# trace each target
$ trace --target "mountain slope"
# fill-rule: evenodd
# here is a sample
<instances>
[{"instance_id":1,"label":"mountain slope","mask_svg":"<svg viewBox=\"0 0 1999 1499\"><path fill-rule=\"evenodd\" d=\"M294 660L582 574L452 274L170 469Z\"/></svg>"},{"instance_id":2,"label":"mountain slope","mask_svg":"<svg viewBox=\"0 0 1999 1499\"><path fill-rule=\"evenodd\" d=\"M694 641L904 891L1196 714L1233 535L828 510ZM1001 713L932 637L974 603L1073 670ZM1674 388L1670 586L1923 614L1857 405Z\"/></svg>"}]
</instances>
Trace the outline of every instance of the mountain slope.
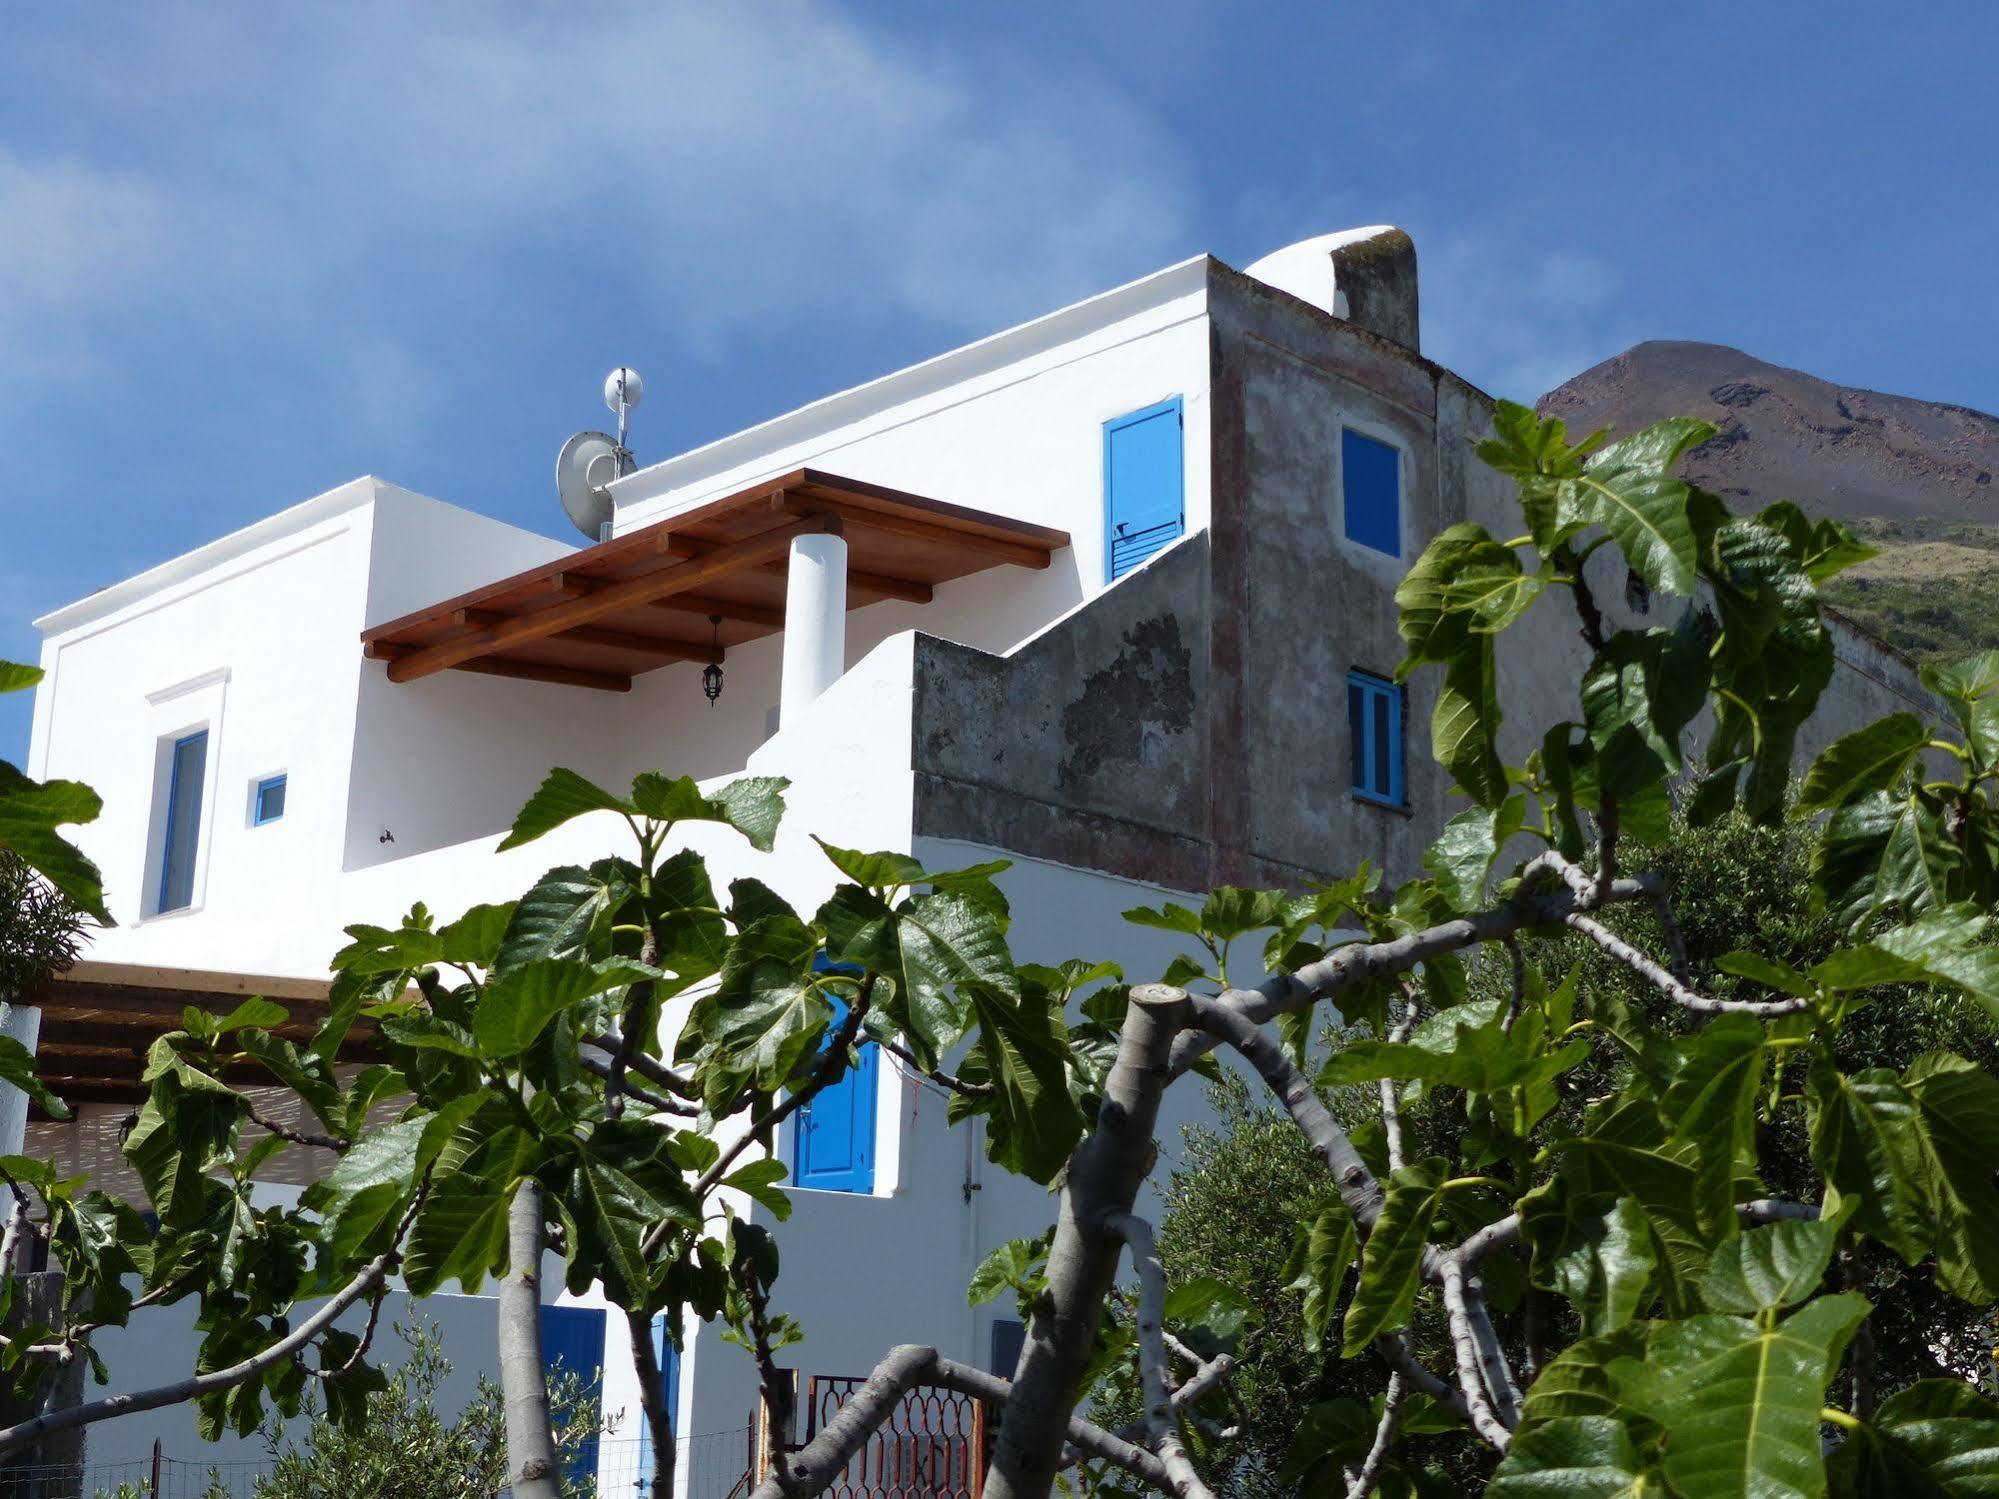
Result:
<instances>
[{"instance_id":1,"label":"mountain slope","mask_svg":"<svg viewBox=\"0 0 1999 1499\"><path fill-rule=\"evenodd\" d=\"M1540 399L1539 410L1565 418L1573 437L1605 424L1623 433L1670 415L1698 416L1717 424L1718 434L1686 459L1686 476L1744 508L1779 498L1796 499L1809 513L1849 519L1883 554L1832 584L1828 600L1873 633L1920 657L1951 657L1999 640L1999 417L1961 407L1842 386L1716 344L1659 341L1640 344L1572 379Z\"/></svg>"}]
</instances>

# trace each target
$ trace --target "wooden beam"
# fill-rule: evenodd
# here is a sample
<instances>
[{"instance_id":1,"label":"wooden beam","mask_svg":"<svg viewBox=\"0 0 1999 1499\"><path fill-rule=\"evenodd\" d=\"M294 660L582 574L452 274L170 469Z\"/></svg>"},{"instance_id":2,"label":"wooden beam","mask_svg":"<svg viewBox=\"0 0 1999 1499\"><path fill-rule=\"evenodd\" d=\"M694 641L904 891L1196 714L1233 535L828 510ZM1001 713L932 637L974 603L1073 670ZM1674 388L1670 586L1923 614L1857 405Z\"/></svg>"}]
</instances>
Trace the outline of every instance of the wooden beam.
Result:
<instances>
[{"instance_id":1,"label":"wooden beam","mask_svg":"<svg viewBox=\"0 0 1999 1499\"><path fill-rule=\"evenodd\" d=\"M179 1003L220 1003L224 997L260 996L280 1001L297 1000L325 1008L330 1002L331 981L102 961L84 959L51 978L42 993L55 1000L70 985L169 990L182 997Z\"/></svg>"},{"instance_id":2,"label":"wooden beam","mask_svg":"<svg viewBox=\"0 0 1999 1499\"><path fill-rule=\"evenodd\" d=\"M471 673L623 693L631 691L631 676L489 655L453 662L450 668ZM436 647L420 647L385 641L369 642L365 649L370 658L390 662L390 680L406 680L395 676L399 665L429 649L445 649L460 642L453 640Z\"/></svg>"},{"instance_id":3,"label":"wooden beam","mask_svg":"<svg viewBox=\"0 0 1999 1499\"><path fill-rule=\"evenodd\" d=\"M996 537L898 511L877 510L835 499L822 499L786 491L772 497L772 507L791 514L828 513L841 519L845 524L909 538L928 544L951 547L999 562L1035 569L1047 569L1052 554L1042 547Z\"/></svg>"},{"instance_id":4,"label":"wooden beam","mask_svg":"<svg viewBox=\"0 0 1999 1499\"><path fill-rule=\"evenodd\" d=\"M464 638L424 647L389 663L390 680L405 683L480 658L491 660L491 652L549 636L678 593L686 592L732 572L763 564L785 552L794 536L818 529L822 522L805 517L739 542L727 544L682 565L610 585L582 597L567 600L474 632Z\"/></svg>"},{"instance_id":5,"label":"wooden beam","mask_svg":"<svg viewBox=\"0 0 1999 1499\"><path fill-rule=\"evenodd\" d=\"M879 597L919 604L932 602L933 585L918 581L857 570L850 567L847 573L848 590L873 594ZM786 576L788 569L787 562L781 561L763 566L760 571L778 576Z\"/></svg>"},{"instance_id":6,"label":"wooden beam","mask_svg":"<svg viewBox=\"0 0 1999 1499\"><path fill-rule=\"evenodd\" d=\"M580 626L560 632L552 638L654 657L662 660L704 663L721 660L721 651L709 644L637 634L592 626ZM495 626L514 616L502 612L476 609L455 610L453 617L460 624L481 628Z\"/></svg>"},{"instance_id":7,"label":"wooden beam","mask_svg":"<svg viewBox=\"0 0 1999 1499\"><path fill-rule=\"evenodd\" d=\"M746 603L697 594L677 594L648 604L645 608L662 612L687 613L703 617L718 616L726 620L768 628L782 628L785 617L781 608Z\"/></svg>"}]
</instances>

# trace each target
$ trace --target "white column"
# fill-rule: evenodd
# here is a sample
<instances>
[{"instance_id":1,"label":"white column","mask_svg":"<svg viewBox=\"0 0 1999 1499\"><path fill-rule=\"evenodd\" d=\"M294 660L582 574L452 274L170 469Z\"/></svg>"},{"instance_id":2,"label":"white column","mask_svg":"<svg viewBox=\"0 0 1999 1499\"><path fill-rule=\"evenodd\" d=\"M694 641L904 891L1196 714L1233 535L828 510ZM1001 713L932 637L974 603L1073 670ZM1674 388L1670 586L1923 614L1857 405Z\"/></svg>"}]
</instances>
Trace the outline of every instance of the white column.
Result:
<instances>
[{"instance_id":1,"label":"white column","mask_svg":"<svg viewBox=\"0 0 1999 1499\"><path fill-rule=\"evenodd\" d=\"M29 1106L26 1094L12 1084L0 1083L0 1155L20 1154L24 1152L26 1126ZM40 1010L35 1006L0 1003L0 1034L17 1041L32 1055L36 1049L39 1034Z\"/></svg>"},{"instance_id":2,"label":"white column","mask_svg":"<svg viewBox=\"0 0 1999 1499\"><path fill-rule=\"evenodd\" d=\"M779 727L790 727L801 721L804 710L837 680L845 668L847 545L841 534L812 533L796 536L790 543L785 611Z\"/></svg>"}]
</instances>

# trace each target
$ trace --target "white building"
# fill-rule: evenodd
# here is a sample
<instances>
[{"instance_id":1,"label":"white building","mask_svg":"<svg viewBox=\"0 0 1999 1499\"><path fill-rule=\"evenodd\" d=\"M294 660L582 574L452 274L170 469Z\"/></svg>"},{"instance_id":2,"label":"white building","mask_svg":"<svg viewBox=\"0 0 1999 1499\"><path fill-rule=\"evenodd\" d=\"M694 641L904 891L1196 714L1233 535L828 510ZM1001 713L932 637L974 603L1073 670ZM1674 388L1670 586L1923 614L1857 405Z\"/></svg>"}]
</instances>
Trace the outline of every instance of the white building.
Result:
<instances>
[{"instance_id":1,"label":"white building","mask_svg":"<svg viewBox=\"0 0 1999 1499\"><path fill-rule=\"evenodd\" d=\"M359 479L48 615L29 772L90 781L106 810L79 838L104 870L115 917L81 974L49 990L75 1013L43 1026L44 1067L58 1091L86 1102L80 1123L31 1125L32 1146L116 1178L115 1129L133 1091L101 1029L176 1015L145 994L274 987L308 1000L350 921L392 923L419 898L446 912L520 893L548 866L612 851L618 831L587 820L503 856L496 839L552 764L616 785L645 768L719 779L744 771L790 776L789 814L774 855L704 838L719 876L754 873L809 910L834 876L811 840L908 852L935 868L1004 856L1021 959L1116 958L1138 979L1161 970L1175 943L1119 921L1121 909L1228 884L1293 885L1372 861L1404 876L1446 814L1446 781L1427 753L1428 683L1396 688L1395 580L1437 528L1468 515L1503 525L1510 489L1474 459L1490 400L1418 353L1414 249L1397 230L1309 240L1240 271L1203 256L616 480L613 539L575 549L370 478ZM806 1374L863 1374L893 1342L930 1341L965 1362L990 1363L1011 1308L967 1310L964 1285L985 1250L1051 1220L1044 1193L987 1167L975 1130L947 1131L936 1092L886 1061L846 1082L845 1112L799 1167L779 1298L807 1329L795 1361ZM706 1330L690 1336L678 1370L676 1430L696 1437L743 1428L755 1396L751 1361ZM1847 639L1821 737L1915 692L1899 662ZM1579 647L1552 611L1505 643L1515 695L1573 694ZM196 1448L184 1412L95 1428L93 1453ZM186 1345L127 1336L105 1347L120 1382L142 1383ZM638 1421L621 1326L605 1335L605 1402ZM459 1363L482 1334L477 1306L447 1312ZM726 681L711 705L701 675L716 645ZM275 1163L301 1181L316 1165L291 1149Z\"/></svg>"}]
</instances>

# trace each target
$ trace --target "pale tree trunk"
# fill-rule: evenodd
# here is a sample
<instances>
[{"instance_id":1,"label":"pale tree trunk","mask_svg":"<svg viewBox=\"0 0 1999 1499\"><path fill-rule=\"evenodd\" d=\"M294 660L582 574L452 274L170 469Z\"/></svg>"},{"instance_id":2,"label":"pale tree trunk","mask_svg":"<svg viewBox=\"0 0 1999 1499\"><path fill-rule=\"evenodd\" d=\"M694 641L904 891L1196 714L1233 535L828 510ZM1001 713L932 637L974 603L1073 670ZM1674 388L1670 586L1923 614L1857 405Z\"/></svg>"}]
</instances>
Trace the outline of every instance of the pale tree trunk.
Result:
<instances>
[{"instance_id":1,"label":"pale tree trunk","mask_svg":"<svg viewBox=\"0 0 1999 1499\"><path fill-rule=\"evenodd\" d=\"M1107 1220L1130 1211L1156 1156L1153 1135L1160 1098L1169 1079L1168 1054L1189 1008L1183 991L1152 985L1134 987L1095 1130L1072 1155L1047 1262L1047 1289L1036 1303L985 1483L984 1499L1046 1499L1062 1462L1062 1449L1103 1309L1116 1277L1121 1243L1108 1232Z\"/></svg>"},{"instance_id":2,"label":"pale tree trunk","mask_svg":"<svg viewBox=\"0 0 1999 1499\"><path fill-rule=\"evenodd\" d=\"M540 1270L544 1233L542 1200L539 1186L527 1181L517 1189L509 1214L510 1267L497 1295L499 1356L504 1402L509 1480L513 1499L560 1499L560 1484L540 1330Z\"/></svg>"},{"instance_id":3,"label":"pale tree trunk","mask_svg":"<svg viewBox=\"0 0 1999 1499\"><path fill-rule=\"evenodd\" d=\"M652 1336L652 1324L642 1313L630 1312L627 1317L639 1386L642 1412L650 1434L653 1455L650 1494L656 1499L673 1499L675 1466L677 1455L673 1422L675 1413L668 1408L664 1380Z\"/></svg>"}]
</instances>

